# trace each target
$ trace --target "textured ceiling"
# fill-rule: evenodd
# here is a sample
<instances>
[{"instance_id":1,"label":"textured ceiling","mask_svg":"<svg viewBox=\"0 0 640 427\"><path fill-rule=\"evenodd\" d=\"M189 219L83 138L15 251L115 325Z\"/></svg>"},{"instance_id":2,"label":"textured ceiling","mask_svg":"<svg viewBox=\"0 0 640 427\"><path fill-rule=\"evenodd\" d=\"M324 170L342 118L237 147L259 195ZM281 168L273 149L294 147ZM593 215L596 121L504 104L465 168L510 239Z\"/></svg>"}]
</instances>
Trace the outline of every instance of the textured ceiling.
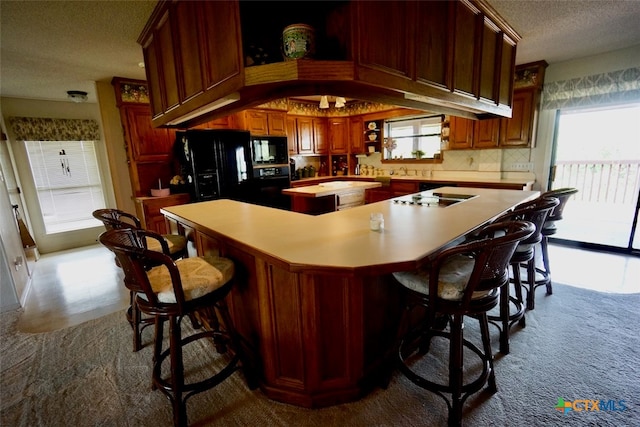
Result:
<instances>
[{"instance_id":1,"label":"textured ceiling","mask_svg":"<svg viewBox=\"0 0 640 427\"><path fill-rule=\"evenodd\" d=\"M132 1L18 1L0 0L0 96L55 100L66 100L66 90L81 90L89 92L89 102L96 102L94 81L110 81L113 76L141 79L145 78L144 70L137 65L143 60L141 49L136 41L157 1L138 0ZM640 44L640 0L566 0L562 1L526 0L488 0L522 37L517 54L517 64L545 59L550 64Z\"/></svg>"}]
</instances>

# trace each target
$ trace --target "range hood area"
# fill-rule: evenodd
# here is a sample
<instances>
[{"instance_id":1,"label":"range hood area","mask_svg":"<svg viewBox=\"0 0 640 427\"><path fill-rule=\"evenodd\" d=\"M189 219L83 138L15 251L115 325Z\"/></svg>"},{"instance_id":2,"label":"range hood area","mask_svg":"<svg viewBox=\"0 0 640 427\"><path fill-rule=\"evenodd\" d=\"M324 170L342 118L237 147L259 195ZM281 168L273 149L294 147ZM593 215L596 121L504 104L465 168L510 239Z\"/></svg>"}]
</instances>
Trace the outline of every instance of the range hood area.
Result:
<instances>
[{"instance_id":1,"label":"range hood area","mask_svg":"<svg viewBox=\"0 0 640 427\"><path fill-rule=\"evenodd\" d=\"M458 0L434 2L397 1L389 2L338 1L310 2L267 2L230 0L207 2L162 1L158 3L138 41L143 49L154 127L189 127L275 100L323 94L475 119L511 116L516 46L521 37L483 0ZM314 29L313 51L299 58L283 58L283 28L301 22Z\"/></svg>"}]
</instances>

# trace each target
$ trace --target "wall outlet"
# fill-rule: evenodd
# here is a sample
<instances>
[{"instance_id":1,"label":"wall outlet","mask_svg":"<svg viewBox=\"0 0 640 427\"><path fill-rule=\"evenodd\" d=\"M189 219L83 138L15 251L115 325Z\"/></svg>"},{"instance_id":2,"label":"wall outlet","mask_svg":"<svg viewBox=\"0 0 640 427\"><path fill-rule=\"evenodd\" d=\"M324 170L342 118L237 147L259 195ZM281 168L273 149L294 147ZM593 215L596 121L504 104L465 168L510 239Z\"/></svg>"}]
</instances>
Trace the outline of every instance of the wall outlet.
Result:
<instances>
[{"instance_id":1,"label":"wall outlet","mask_svg":"<svg viewBox=\"0 0 640 427\"><path fill-rule=\"evenodd\" d=\"M511 170L522 171L531 171L532 167L532 163L528 162L523 162L521 163L512 163L511 166Z\"/></svg>"}]
</instances>

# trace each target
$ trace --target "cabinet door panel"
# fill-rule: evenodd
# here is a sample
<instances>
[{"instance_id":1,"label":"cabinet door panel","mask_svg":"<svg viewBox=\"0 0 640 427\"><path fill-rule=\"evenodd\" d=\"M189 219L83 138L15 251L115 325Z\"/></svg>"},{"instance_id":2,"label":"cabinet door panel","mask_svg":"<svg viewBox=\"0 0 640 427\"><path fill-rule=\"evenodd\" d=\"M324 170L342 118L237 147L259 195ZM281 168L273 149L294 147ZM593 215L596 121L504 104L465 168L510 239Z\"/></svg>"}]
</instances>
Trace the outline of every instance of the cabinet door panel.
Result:
<instances>
[{"instance_id":1,"label":"cabinet door panel","mask_svg":"<svg viewBox=\"0 0 640 427\"><path fill-rule=\"evenodd\" d=\"M476 28L477 19L479 11L470 8L471 6L461 2L456 2L455 29L454 54L454 78L453 85L455 90L470 94L475 95L476 90L474 78L477 74L476 68L477 60L476 52L478 39Z\"/></svg>"},{"instance_id":2,"label":"cabinet door panel","mask_svg":"<svg viewBox=\"0 0 640 427\"><path fill-rule=\"evenodd\" d=\"M503 35L501 42L501 69L500 74L501 74L499 90L499 103L502 105L511 105L513 93L513 72L515 65L515 60L516 46L514 42L509 39L506 35Z\"/></svg>"},{"instance_id":3,"label":"cabinet door panel","mask_svg":"<svg viewBox=\"0 0 640 427\"><path fill-rule=\"evenodd\" d=\"M486 119L484 120L480 120L475 123L473 147L476 148L491 148L499 146L499 139L500 119Z\"/></svg>"},{"instance_id":4,"label":"cabinet door panel","mask_svg":"<svg viewBox=\"0 0 640 427\"><path fill-rule=\"evenodd\" d=\"M165 112L173 108L178 105L180 101L179 97L177 76L175 66L176 62L174 52L171 22L168 11L158 27L155 38L157 42L156 49L161 49L155 51L160 59L160 67L162 71L161 82L164 88L162 92L164 95L163 104L163 108Z\"/></svg>"},{"instance_id":5,"label":"cabinet door panel","mask_svg":"<svg viewBox=\"0 0 640 427\"><path fill-rule=\"evenodd\" d=\"M313 126L314 152L316 154L328 154L329 150L329 147L327 131L327 119L322 118L318 119L313 119Z\"/></svg>"},{"instance_id":6,"label":"cabinet door panel","mask_svg":"<svg viewBox=\"0 0 640 427\"><path fill-rule=\"evenodd\" d=\"M330 150L330 154L344 154L348 152L348 140L349 132L347 118L332 118L328 120L328 131Z\"/></svg>"},{"instance_id":7,"label":"cabinet door panel","mask_svg":"<svg viewBox=\"0 0 640 427\"><path fill-rule=\"evenodd\" d=\"M268 129L268 120L267 113L263 111L249 110L245 112L245 116L247 121L247 130L253 135L265 136L269 134Z\"/></svg>"},{"instance_id":8,"label":"cabinet door panel","mask_svg":"<svg viewBox=\"0 0 640 427\"><path fill-rule=\"evenodd\" d=\"M152 35L143 47L143 53L145 64L146 64L145 69L149 90L150 105L153 117L161 116L164 112L162 97L162 86L160 72L160 65L158 56L156 52L156 40Z\"/></svg>"},{"instance_id":9,"label":"cabinet door panel","mask_svg":"<svg viewBox=\"0 0 640 427\"><path fill-rule=\"evenodd\" d=\"M498 53L501 40L498 28L485 17L483 27L482 48L479 96L482 98L493 101L497 103L498 99L498 86L500 78L500 73L501 65L498 61L499 57Z\"/></svg>"},{"instance_id":10,"label":"cabinet door panel","mask_svg":"<svg viewBox=\"0 0 640 427\"><path fill-rule=\"evenodd\" d=\"M349 142L349 149L351 154L359 154L365 152L364 136L364 132L363 121L361 117L350 117Z\"/></svg>"},{"instance_id":11,"label":"cabinet door panel","mask_svg":"<svg viewBox=\"0 0 640 427\"><path fill-rule=\"evenodd\" d=\"M287 134L286 127L286 114L278 112L268 112L268 129L269 135L281 136L285 136Z\"/></svg>"},{"instance_id":12,"label":"cabinet door panel","mask_svg":"<svg viewBox=\"0 0 640 427\"><path fill-rule=\"evenodd\" d=\"M296 123L296 119L292 117L286 117L286 130L288 145L288 150L290 155L298 154L298 133Z\"/></svg>"},{"instance_id":13,"label":"cabinet door panel","mask_svg":"<svg viewBox=\"0 0 640 427\"><path fill-rule=\"evenodd\" d=\"M501 139L500 144L503 146L530 146L533 127L533 112L534 90L525 90L514 93L512 109L512 119L502 119L501 134Z\"/></svg>"},{"instance_id":14,"label":"cabinet door panel","mask_svg":"<svg viewBox=\"0 0 640 427\"><path fill-rule=\"evenodd\" d=\"M176 37L176 56L178 68L180 88L180 99L182 102L200 93L204 90L204 84L202 76L202 66L200 57L198 35L198 22L197 9L186 2L175 2L173 11L175 18L174 28L173 30Z\"/></svg>"},{"instance_id":15,"label":"cabinet door panel","mask_svg":"<svg viewBox=\"0 0 640 427\"><path fill-rule=\"evenodd\" d=\"M314 154L314 137L313 120L310 118L298 118L297 121L298 143L298 150L300 154Z\"/></svg>"},{"instance_id":16,"label":"cabinet door panel","mask_svg":"<svg viewBox=\"0 0 640 427\"><path fill-rule=\"evenodd\" d=\"M469 119L454 116L450 116L450 123L449 149L463 149L472 148L474 124L474 121Z\"/></svg>"},{"instance_id":17,"label":"cabinet door panel","mask_svg":"<svg viewBox=\"0 0 640 427\"><path fill-rule=\"evenodd\" d=\"M233 76L240 76L243 63L242 59L239 15L237 2L206 1L197 3L201 9L200 17L208 22L203 26L206 30L200 37L204 60L204 74L206 89L224 83ZM240 86L240 82L235 86Z\"/></svg>"},{"instance_id":18,"label":"cabinet door panel","mask_svg":"<svg viewBox=\"0 0 640 427\"><path fill-rule=\"evenodd\" d=\"M451 34L451 3L439 1L427 1L423 2L416 2L418 26L421 30L416 32L416 78L451 90L450 72L452 64L448 61L449 55L448 47Z\"/></svg>"},{"instance_id":19,"label":"cabinet door panel","mask_svg":"<svg viewBox=\"0 0 640 427\"><path fill-rule=\"evenodd\" d=\"M358 64L395 76L411 77L411 64L413 60L412 44L412 19L407 18L412 15L414 8L411 2L393 2L379 1L377 2L354 2L357 8L358 30L358 46L360 50L357 59Z\"/></svg>"},{"instance_id":20,"label":"cabinet door panel","mask_svg":"<svg viewBox=\"0 0 640 427\"><path fill-rule=\"evenodd\" d=\"M138 161L166 161L171 157L173 142L167 129L161 128L153 128L151 120L151 113L147 105L127 107L126 115L127 119L127 128L129 133L134 159Z\"/></svg>"}]
</instances>

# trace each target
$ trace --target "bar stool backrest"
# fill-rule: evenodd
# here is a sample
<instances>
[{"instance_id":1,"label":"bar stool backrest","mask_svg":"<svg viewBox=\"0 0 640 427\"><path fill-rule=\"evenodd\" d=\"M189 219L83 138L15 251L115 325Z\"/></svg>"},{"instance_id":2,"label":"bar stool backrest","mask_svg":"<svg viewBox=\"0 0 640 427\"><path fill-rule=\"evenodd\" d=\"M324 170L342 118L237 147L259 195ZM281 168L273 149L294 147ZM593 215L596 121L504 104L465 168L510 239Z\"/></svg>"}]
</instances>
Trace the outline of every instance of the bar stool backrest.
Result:
<instances>
[{"instance_id":1,"label":"bar stool backrest","mask_svg":"<svg viewBox=\"0 0 640 427\"><path fill-rule=\"evenodd\" d=\"M102 222L107 230L122 228L142 228L140 220L135 216L124 211L116 209L107 208L105 209L98 209L93 212L94 217Z\"/></svg>"},{"instance_id":2,"label":"bar stool backrest","mask_svg":"<svg viewBox=\"0 0 640 427\"><path fill-rule=\"evenodd\" d=\"M579 190L575 188L562 188L559 189L548 191L544 193L539 197L543 198L550 197L556 197L559 201L559 205L552 210L548 217L548 221L558 221L562 219L563 211L565 207L567 202L572 195L576 194Z\"/></svg>"}]
</instances>

